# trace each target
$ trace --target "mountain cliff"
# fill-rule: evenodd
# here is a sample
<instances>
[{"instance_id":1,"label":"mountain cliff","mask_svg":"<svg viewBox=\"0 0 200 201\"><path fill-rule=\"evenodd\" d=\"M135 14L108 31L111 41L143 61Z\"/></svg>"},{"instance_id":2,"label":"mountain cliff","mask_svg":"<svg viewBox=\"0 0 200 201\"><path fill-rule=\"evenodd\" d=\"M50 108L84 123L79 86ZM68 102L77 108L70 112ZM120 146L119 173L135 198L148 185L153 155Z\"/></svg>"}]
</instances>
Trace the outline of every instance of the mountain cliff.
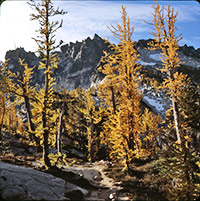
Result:
<instances>
[{"instance_id":1,"label":"mountain cliff","mask_svg":"<svg viewBox=\"0 0 200 201\"><path fill-rule=\"evenodd\" d=\"M77 42L73 43L71 42L68 44L62 46L59 51L56 52L59 58L59 68L54 71L57 83L61 87L63 87L69 90L72 90L78 87L88 88L91 84L92 80L92 75L96 70L101 58L103 55L103 51L109 51L109 44L105 43L104 40L95 34L92 40L90 37L89 37L81 42ZM44 79L40 70L38 71L38 67L40 60L40 58L36 56L33 52L27 52L22 48L17 48L16 50L12 50L7 52L5 58L10 59L8 62L8 67L13 71L17 70L18 57L26 60L24 61L31 67L36 66L35 70L35 75L33 78L33 83L36 84L42 85Z\"/></svg>"},{"instance_id":2,"label":"mountain cliff","mask_svg":"<svg viewBox=\"0 0 200 201\"><path fill-rule=\"evenodd\" d=\"M66 88L68 90L72 90L78 87L88 88L92 85L95 86L103 79L103 75L99 73L97 69L100 64L101 57L104 55L103 51L110 51L109 44L105 42L102 38L95 34L92 39L89 37L81 42L70 43L62 46L57 53L60 59L59 64L59 68L55 70L55 76L58 86ZM136 42L136 47L140 49L138 50L141 58L140 62L143 66L143 71L145 72L145 76L152 77L156 78L158 81L162 79L159 69L162 65L161 60L160 50L150 51L147 48L147 43L153 39L147 40L140 40ZM10 59L8 62L8 66L12 71L16 71L18 66L18 58L26 59L24 60L31 67L36 66L34 75L33 80L34 85L41 86L44 82L44 78L42 73L37 67L41 59L32 52L27 52L22 48L18 48L15 50L11 50L7 52L5 58ZM192 78L195 83L200 83L200 48L196 49L185 45L179 48L178 54L180 58L183 63L180 70L187 74ZM159 94L152 91L144 84L142 88L144 95L143 101L148 105L154 108L157 112L162 113L168 108L169 104L168 100L165 94Z\"/></svg>"}]
</instances>

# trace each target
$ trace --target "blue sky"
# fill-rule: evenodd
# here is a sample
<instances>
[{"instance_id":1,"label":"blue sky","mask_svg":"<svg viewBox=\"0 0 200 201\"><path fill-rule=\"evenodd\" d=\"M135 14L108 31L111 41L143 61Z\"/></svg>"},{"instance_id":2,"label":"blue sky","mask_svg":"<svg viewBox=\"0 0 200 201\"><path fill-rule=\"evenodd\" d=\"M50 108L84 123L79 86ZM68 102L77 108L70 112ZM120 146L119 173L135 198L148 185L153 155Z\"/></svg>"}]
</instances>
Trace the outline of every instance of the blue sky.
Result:
<instances>
[{"instance_id":1,"label":"blue sky","mask_svg":"<svg viewBox=\"0 0 200 201\"><path fill-rule=\"evenodd\" d=\"M65 43L81 41L88 37L88 36L92 38L96 32L100 36L107 39L109 38L111 42L116 42L107 27L112 24L115 25L120 22L121 15L120 13L122 4L127 7L127 12L132 24L134 24L135 28L133 35L133 40L146 39L153 37L148 33L152 31L152 27L146 24L144 20L151 22L152 18L152 10L151 5L156 3L153 1L63 1L55 0L54 4L56 8L58 6L69 13L58 18L64 20L62 28L56 34L58 41L62 39ZM36 35L35 31L38 27L37 23L30 20L30 15L33 11L25 1L15 1L13 0L4 2L1 7L0 25L1 29L0 36L0 60L4 60L4 58L6 51L15 49L17 47L24 47L26 51L36 51L37 46L32 38ZM162 5L166 6L170 3L178 13L177 27L181 27L178 33L182 33L182 39L180 43L181 46L185 44L194 46L196 48L200 48L200 4L196 1L157 1Z\"/></svg>"}]
</instances>

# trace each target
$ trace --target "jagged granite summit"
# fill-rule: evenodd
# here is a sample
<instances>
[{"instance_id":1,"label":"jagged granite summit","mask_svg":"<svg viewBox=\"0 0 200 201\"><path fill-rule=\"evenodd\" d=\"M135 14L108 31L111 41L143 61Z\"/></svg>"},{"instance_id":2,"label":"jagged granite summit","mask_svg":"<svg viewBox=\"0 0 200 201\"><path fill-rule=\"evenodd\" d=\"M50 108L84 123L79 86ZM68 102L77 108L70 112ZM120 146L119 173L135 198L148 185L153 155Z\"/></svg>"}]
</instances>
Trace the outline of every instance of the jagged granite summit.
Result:
<instances>
[{"instance_id":1,"label":"jagged granite summit","mask_svg":"<svg viewBox=\"0 0 200 201\"><path fill-rule=\"evenodd\" d=\"M68 89L74 89L80 86L84 88L86 88L90 87L92 80L91 74L95 72L94 71L98 65L102 56L103 56L103 51L109 51L109 44L105 42L102 38L95 34L92 40L89 36L86 40L81 41L83 42L70 43L61 47L61 52L58 52L59 58L60 56L59 68L56 72L56 77L59 85L63 86Z\"/></svg>"},{"instance_id":2,"label":"jagged granite summit","mask_svg":"<svg viewBox=\"0 0 200 201\"><path fill-rule=\"evenodd\" d=\"M61 47L60 50L56 52L60 59L59 64L59 68L54 71L57 83L61 87L63 87L69 90L72 90L78 87L88 88L91 84L92 80L92 74L94 74L96 69L99 64L100 60L103 55L103 51L109 51L109 44L105 42L102 38L95 34L92 40L90 37L89 37L81 42L72 43L72 42ZM25 63L29 63L28 64L31 68L35 65L38 66L40 59L35 54L31 52L27 52L22 48L17 48L16 50L8 51L5 57L6 59L10 59L8 63L9 68L13 71L16 71L18 58L25 59ZM33 70L35 71L35 75L33 78L33 84L37 83L41 86L44 82L44 78L40 69L39 71L37 67Z\"/></svg>"},{"instance_id":3,"label":"jagged granite summit","mask_svg":"<svg viewBox=\"0 0 200 201\"><path fill-rule=\"evenodd\" d=\"M95 34L92 39L89 37L81 42L70 43L62 46L59 51L56 52L60 59L59 64L59 68L54 71L58 87L63 87L68 90L72 90L78 87L81 87L87 89L92 85L96 85L103 79L103 75L98 72L97 68L100 64L101 57L104 55L103 51L110 51L109 44L105 42L102 38ZM139 48L138 52L141 60L139 62L147 73L149 77L155 77L161 80L161 74L157 69L162 67L160 51L158 50L151 51L147 49L147 45L152 39L146 40L140 40L136 42L136 48ZM192 78L195 83L200 83L200 48L196 49L195 48L185 45L179 48L178 54L180 58L183 63L181 66L181 70ZM36 66L34 75L33 80L34 85L42 86L44 82L44 76L42 72L37 67L39 64L40 58L31 52L27 52L22 48L18 48L18 49L7 52L5 58L10 59L7 64L12 71L16 71L18 67L17 61L19 57L26 60L24 61L31 67ZM164 94L159 94L153 93L144 85L142 89L144 96L144 100L148 105L152 105L160 114L167 110L166 103L167 98L162 95Z\"/></svg>"}]
</instances>

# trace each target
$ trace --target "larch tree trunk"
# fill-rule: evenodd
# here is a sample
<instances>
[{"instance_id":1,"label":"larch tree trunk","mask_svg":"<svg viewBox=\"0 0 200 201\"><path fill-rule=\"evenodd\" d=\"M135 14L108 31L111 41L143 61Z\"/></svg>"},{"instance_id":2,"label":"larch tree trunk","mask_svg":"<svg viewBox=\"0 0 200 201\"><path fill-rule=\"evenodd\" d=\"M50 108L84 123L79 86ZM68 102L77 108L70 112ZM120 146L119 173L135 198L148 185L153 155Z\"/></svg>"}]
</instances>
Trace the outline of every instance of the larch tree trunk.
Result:
<instances>
[{"instance_id":1,"label":"larch tree trunk","mask_svg":"<svg viewBox=\"0 0 200 201\"><path fill-rule=\"evenodd\" d=\"M114 90L112 86L111 87L112 100L113 108L113 114L116 114L116 104Z\"/></svg>"},{"instance_id":2,"label":"larch tree trunk","mask_svg":"<svg viewBox=\"0 0 200 201\"><path fill-rule=\"evenodd\" d=\"M64 112L64 107L62 106L59 116L59 123L58 127L57 142L57 151L60 152L61 152L61 144L62 130L62 120Z\"/></svg>"}]
</instances>

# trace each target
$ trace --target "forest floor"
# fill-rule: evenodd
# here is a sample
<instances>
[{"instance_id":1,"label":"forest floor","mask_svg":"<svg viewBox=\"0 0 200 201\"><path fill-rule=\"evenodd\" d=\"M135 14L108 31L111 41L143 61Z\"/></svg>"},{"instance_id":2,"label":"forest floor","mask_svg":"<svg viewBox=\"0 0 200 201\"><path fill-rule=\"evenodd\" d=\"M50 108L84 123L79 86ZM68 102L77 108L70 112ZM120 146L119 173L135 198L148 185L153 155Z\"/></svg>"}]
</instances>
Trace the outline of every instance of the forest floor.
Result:
<instances>
[{"instance_id":1,"label":"forest floor","mask_svg":"<svg viewBox=\"0 0 200 201\"><path fill-rule=\"evenodd\" d=\"M76 161L73 166L67 167L63 167L60 171L52 172L52 171L46 173L54 174L53 175L75 184L85 189L89 192L85 200L100 201L106 201L113 200L111 201L124 200L142 200L163 201L167 200L165 196L164 190L158 177L152 168L152 167L157 161L146 162L138 161L134 163L134 167L130 174L126 171L122 171L122 167L117 164L101 160L94 163L85 162L79 159L80 160L73 158L69 159L69 163L75 160ZM12 154L5 154L4 156L0 156L1 161L14 164L36 169L37 170L45 172L44 168L41 167L40 159L33 156L15 156ZM77 178L72 175L68 173L72 171L76 173L84 173L84 179Z\"/></svg>"},{"instance_id":2,"label":"forest floor","mask_svg":"<svg viewBox=\"0 0 200 201\"><path fill-rule=\"evenodd\" d=\"M20 144L12 141L12 145L15 149L15 153L6 151L6 153L0 153L0 161L31 168L41 171L46 172L63 179L85 189L89 192L84 200L106 201L113 200L111 201L124 200L146 200L163 201L167 200L165 196L165 190L161 180L158 174L154 169L155 165L160 162L157 160L149 160L143 161L139 160L134 162L131 168L131 172L126 171L122 171L123 167L119 163L115 163L103 160L92 163L87 162L83 160L75 158L68 158L68 164L72 163L74 164L68 167L63 165L59 170L50 171L46 171L42 165L41 160L41 153L37 154L24 154L23 149L25 147L20 147ZM81 177L76 175L82 175Z\"/></svg>"}]
</instances>

